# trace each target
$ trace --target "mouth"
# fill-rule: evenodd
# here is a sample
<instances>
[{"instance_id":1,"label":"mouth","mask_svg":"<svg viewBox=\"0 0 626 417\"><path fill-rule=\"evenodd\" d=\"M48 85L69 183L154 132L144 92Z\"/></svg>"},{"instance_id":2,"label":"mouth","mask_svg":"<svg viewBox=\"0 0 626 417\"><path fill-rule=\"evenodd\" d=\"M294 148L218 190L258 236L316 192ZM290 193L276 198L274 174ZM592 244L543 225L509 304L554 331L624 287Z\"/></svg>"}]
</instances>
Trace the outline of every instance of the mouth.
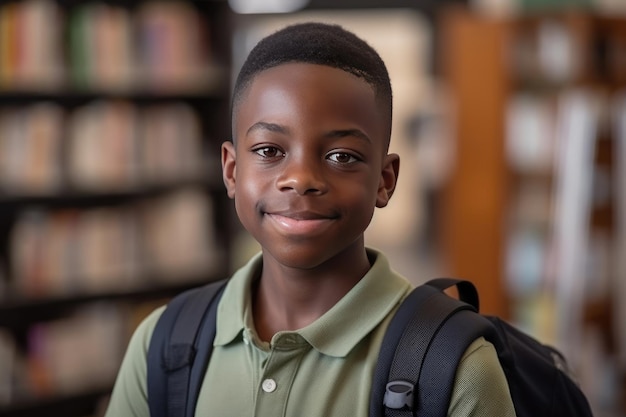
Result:
<instances>
[{"instance_id":1,"label":"mouth","mask_svg":"<svg viewBox=\"0 0 626 417\"><path fill-rule=\"evenodd\" d=\"M290 234L297 234L301 235L306 234L312 234L323 230L337 218L337 216L327 215L306 211L301 211L299 212L273 212L275 213L266 212L265 216L271 220L279 229Z\"/></svg>"}]
</instances>

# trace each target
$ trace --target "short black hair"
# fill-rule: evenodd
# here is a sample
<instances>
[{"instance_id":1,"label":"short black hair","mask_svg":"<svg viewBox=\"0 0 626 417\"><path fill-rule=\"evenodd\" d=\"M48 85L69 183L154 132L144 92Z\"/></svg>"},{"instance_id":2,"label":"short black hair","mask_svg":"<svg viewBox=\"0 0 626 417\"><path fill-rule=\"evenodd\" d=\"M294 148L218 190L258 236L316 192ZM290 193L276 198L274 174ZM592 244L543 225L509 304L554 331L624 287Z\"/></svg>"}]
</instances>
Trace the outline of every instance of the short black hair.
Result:
<instances>
[{"instance_id":1,"label":"short black hair","mask_svg":"<svg viewBox=\"0 0 626 417\"><path fill-rule=\"evenodd\" d=\"M307 22L288 26L264 38L251 50L240 71L234 86L232 107L234 111L248 87L257 75L263 71L283 64L295 62L317 64L337 68L361 78L372 86L388 126L389 136L391 129L392 107L392 90L387 68L378 53L366 42L351 32L338 25L315 22Z\"/></svg>"}]
</instances>

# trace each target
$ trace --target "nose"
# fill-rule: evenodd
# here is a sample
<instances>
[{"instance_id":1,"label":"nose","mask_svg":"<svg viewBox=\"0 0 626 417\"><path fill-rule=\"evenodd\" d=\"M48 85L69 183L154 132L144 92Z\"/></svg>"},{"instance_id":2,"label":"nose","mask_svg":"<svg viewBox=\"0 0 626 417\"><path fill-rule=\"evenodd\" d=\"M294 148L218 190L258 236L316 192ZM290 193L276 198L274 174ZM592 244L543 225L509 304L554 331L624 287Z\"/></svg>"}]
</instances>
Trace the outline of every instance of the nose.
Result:
<instances>
[{"instance_id":1,"label":"nose","mask_svg":"<svg viewBox=\"0 0 626 417\"><path fill-rule=\"evenodd\" d=\"M327 192L328 188L327 182L324 177L322 164L304 158L288 157L283 164L283 169L277 180L276 185L279 190L284 191L294 191L300 195L312 195L323 194Z\"/></svg>"}]
</instances>

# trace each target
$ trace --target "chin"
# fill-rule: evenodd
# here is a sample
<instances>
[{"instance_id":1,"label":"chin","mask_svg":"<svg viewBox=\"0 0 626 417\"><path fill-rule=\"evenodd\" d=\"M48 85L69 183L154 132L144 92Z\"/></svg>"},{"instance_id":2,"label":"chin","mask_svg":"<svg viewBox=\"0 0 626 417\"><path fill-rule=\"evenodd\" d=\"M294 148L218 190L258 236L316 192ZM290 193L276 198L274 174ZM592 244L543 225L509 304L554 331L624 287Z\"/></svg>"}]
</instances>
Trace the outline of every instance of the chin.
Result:
<instances>
[{"instance_id":1,"label":"chin","mask_svg":"<svg viewBox=\"0 0 626 417\"><path fill-rule=\"evenodd\" d=\"M328 259L328 258L316 256L302 256L293 255L289 256L284 256L280 258L276 258L283 266L295 269L306 270L311 270L316 268L325 263Z\"/></svg>"},{"instance_id":2,"label":"chin","mask_svg":"<svg viewBox=\"0 0 626 417\"><path fill-rule=\"evenodd\" d=\"M364 250L362 241L356 240L350 243L346 242L344 246L336 240L332 242L318 242L306 241L285 243L280 246L265 246L264 253L282 266L296 269L307 270L315 269L336 261L343 261L345 256L351 257L355 255L355 251Z\"/></svg>"},{"instance_id":3,"label":"chin","mask_svg":"<svg viewBox=\"0 0 626 417\"><path fill-rule=\"evenodd\" d=\"M334 257L335 254L331 252L322 252L318 250L313 251L309 247L303 248L297 246L299 245L289 245L289 247L283 248L276 250L266 250L265 252L278 263L282 266L295 269L308 270L314 269L324 264Z\"/></svg>"}]
</instances>

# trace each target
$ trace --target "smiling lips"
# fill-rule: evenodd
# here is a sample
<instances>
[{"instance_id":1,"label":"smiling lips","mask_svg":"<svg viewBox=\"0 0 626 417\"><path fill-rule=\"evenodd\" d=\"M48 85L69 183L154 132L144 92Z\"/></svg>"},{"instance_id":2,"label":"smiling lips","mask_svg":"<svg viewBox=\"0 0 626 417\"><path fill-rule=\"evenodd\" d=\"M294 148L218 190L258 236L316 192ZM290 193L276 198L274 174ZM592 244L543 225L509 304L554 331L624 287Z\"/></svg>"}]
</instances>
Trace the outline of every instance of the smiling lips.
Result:
<instances>
[{"instance_id":1,"label":"smiling lips","mask_svg":"<svg viewBox=\"0 0 626 417\"><path fill-rule=\"evenodd\" d=\"M318 214L307 212L301 212L297 213L266 213L266 216L274 222L280 229L293 234L309 234L318 231L331 223L335 218L331 216L323 216Z\"/></svg>"}]
</instances>

